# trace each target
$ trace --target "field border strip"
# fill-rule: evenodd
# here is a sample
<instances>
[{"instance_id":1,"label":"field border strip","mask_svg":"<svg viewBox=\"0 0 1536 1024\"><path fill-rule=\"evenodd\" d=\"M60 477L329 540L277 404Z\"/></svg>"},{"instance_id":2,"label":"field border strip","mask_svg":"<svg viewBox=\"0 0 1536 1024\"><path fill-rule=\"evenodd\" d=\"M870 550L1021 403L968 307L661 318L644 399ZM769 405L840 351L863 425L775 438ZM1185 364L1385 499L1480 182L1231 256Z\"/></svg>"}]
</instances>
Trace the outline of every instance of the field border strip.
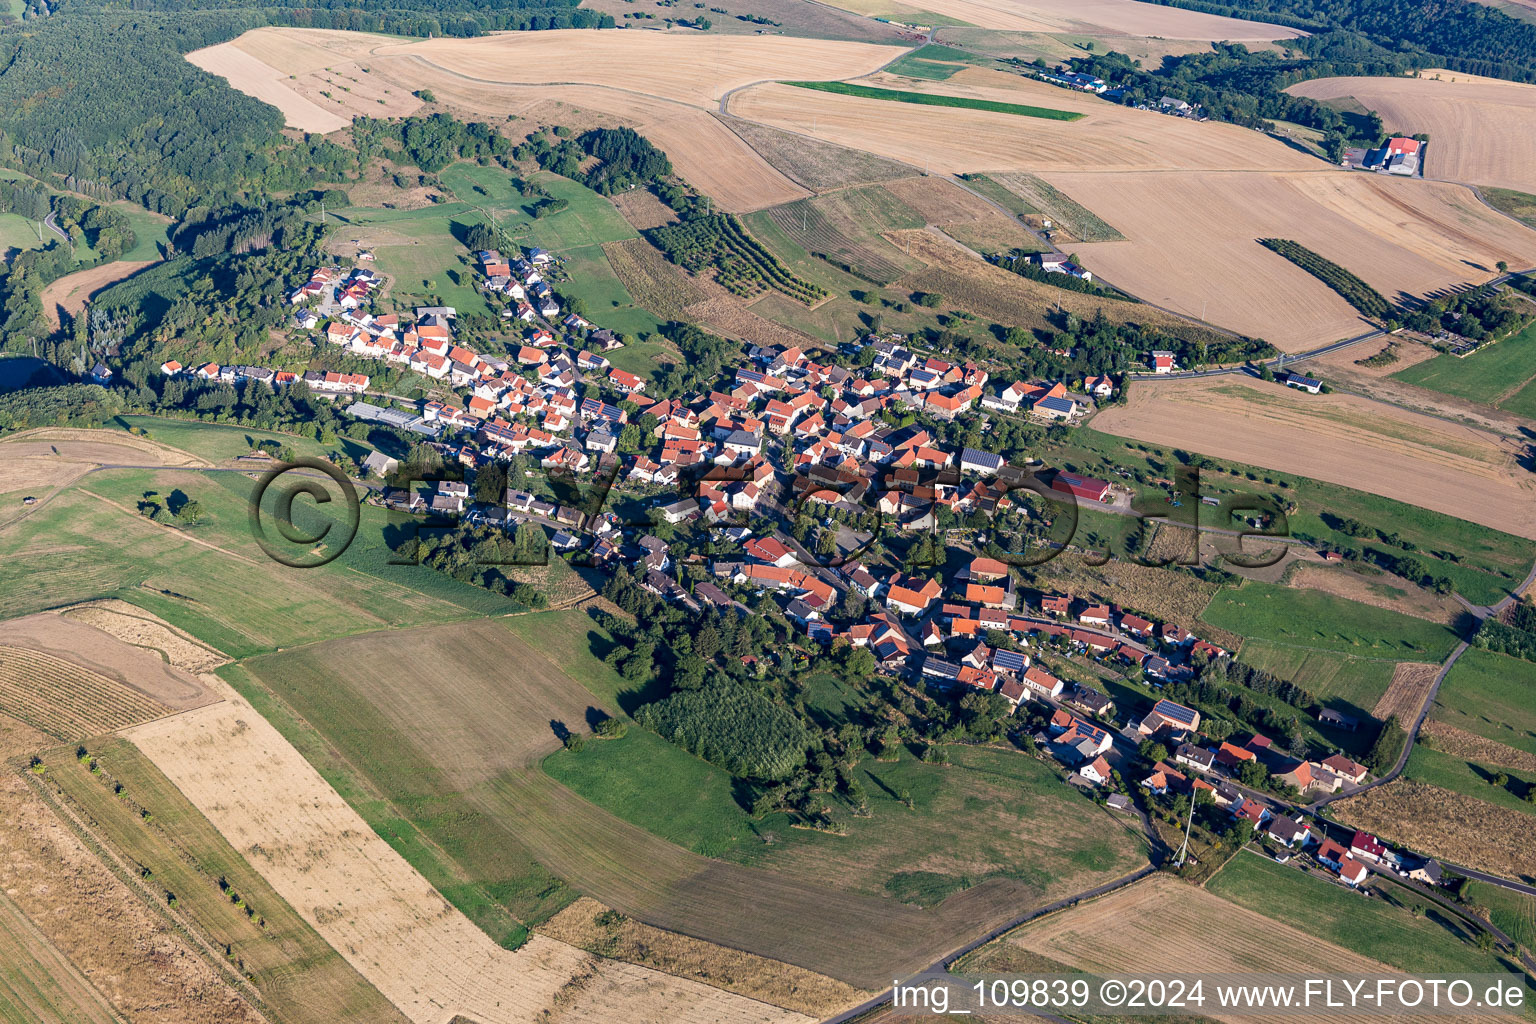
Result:
<instances>
[{"instance_id":1,"label":"field border strip","mask_svg":"<svg viewBox=\"0 0 1536 1024\"><path fill-rule=\"evenodd\" d=\"M100 837L82 818L89 819L100 828L83 808L73 807L74 802L58 784L45 785L46 771L40 774L23 767L19 772L23 781L49 808L54 815L114 877L126 884L129 890L150 913L158 917L187 942L189 949L214 971L215 975L261 1016L274 1021L283 1020L263 998L252 980L239 973L217 950L215 943L203 936L200 929L149 891L142 878L137 877L122 864L122 857L108 841Z\"/></svg>"}]
</instances>

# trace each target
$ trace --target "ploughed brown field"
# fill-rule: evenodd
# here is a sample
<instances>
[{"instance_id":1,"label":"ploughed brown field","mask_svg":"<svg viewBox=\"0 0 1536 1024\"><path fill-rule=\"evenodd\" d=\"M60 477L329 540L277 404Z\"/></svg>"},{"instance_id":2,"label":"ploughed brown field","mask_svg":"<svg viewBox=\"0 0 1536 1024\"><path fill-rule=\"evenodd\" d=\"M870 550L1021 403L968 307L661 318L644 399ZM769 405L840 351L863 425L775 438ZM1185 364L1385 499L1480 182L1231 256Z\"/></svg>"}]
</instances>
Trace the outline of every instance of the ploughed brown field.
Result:
<instances>
[{"instance_id":1,"label":"ploughed brown field","mask_svg":"<svg viewBox=\"0 0 1536 1024\"><path fill-rule=\"evenodd\" d=\"M1126 404L1106 409L1092 420L1096 430L1344 485L1451 515L1523 537L1536 538L1536 479L1518 467L1512 445L1486 432L1342 394L1306 395L1280 386L1231 376L1206 379L1132 383Z\"/></svg>"},{"instance_id":2,"label":"ploughed brown field","mask_svg":"<svg viewBox=\"0 0 1536 1024\"><path fill-rule=\"evenodd\" d=\"M163 713L202 706L217 699L202 681L183 669L167 663L158 651L127 643L110 632L75 618L47 612L7 621L2 635L4 644L19 651L27 650L46 659L64 673L63 665L73 666L100 679L97 690L104 693L108 688L124 690L124 702L146 711Z\"/></svg>"},{"instance_id":3,"label":"ploughed brown field","mask_svg":"<svg viewBox=\"0 0 1536 1024\"><path fill-rule=\"evenodd\" d=\"M1516 83L1445 70L1425 70L1416 78L1347 77L1316 79L1291 86L1287 92L1320 100L1353 100L1379 113L1387 130L1429 134L1430 142L1425 155L1425 176L1536 193L1536 85Z\"/></svg>"}]
</instances>

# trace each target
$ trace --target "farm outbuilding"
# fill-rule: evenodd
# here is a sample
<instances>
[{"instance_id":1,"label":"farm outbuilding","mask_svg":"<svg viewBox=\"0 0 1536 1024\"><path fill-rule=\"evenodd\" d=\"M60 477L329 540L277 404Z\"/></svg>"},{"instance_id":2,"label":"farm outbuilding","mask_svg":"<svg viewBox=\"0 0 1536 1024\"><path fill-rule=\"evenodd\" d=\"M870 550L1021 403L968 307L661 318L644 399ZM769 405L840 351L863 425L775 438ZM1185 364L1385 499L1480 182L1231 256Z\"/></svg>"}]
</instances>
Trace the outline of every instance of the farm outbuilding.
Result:
<instances>
[{"instance_id":1,"label":"farm outbuilding","mask_svg":"<svg viewBox=\"0 0 1536 1024\"><path fill-rule=\"evenodd\" d=\"M1100 502L1108 502L1110 495L1110 486L1107 482L1064 471L1058 471L1051 485L1053 490L1068 493L1078 498Z\"/></svg>"}]
</instances>

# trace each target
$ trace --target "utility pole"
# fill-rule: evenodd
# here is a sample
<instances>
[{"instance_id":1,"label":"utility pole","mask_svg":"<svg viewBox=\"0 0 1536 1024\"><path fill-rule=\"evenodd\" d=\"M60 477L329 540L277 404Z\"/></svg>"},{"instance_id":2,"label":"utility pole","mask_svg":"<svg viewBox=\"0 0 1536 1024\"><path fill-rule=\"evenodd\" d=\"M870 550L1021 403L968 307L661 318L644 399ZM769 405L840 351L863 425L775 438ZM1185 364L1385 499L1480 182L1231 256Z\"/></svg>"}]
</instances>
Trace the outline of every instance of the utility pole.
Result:
<instances>
[{"instance_id":1,"label":"utility pole","mask_svg":"<svg viewBox=\"0 0 1536 1024\"><path fill-rule=\"evenodd\" d=\"M1188 846L1192 825L1195 802L1192 795L1190 802L1190 808L1184 838L1180 848L1175 858L1174 864L1175 868L1182 867L1188 856Z\"/></svg>"}]
</instances>

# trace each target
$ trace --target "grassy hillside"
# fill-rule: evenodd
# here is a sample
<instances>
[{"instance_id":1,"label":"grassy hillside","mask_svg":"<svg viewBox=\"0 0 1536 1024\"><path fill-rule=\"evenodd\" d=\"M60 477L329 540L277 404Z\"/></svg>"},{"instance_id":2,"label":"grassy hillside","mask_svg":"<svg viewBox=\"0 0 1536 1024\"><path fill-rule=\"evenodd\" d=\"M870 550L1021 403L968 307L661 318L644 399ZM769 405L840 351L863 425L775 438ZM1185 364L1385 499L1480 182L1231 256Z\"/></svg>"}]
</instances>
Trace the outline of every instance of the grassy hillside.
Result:
<instances>
[{"instance_id":1,"label":"grassy hillside","mask_svg":"<svg viewBox=\"0 0 1536 1024\"><path fill-rule=\"evenodd\" d=\"M1536 379L1536 323L1515 335L1462 358L1445 353L1391 374L1393 379L1475 402L1503 407L1514 400L1519 407L1509 410L1524 413L1524 401L1515 398Z\"/></svg>"},{"instance_id":2,"label":"grassy hillside","mask_svg":"<svg viewBox=\"0 0 1536 1024\"><path fill-rule=\"evenodd\" d=\"M1448 627L1315 591L1295 589L1247 580L1240 588L1219 591L1202 616L1206 621L1241 635L1285 646L1400 660L1442 661L1459 640Z\"/></svg>"},{"instance_id":3,"label":"grassy hillside","mask_svg":"<svg viewBox=\"0 0 1536 1024\"><path fill-rule=\"evenodd\" d=\"M1406 971L1423 974L1466 972L1502 973L1507 969L1497 956L1477 949L1473 928L1405 888L1382 882L1383 899L1369 899L1297 869L1248 852L1236 857L1206 885L1210 891L1237 904L1283 922L1304 927L1309 933Z\"/></svg>"},{"instance_id":4,"label":"grassy hillside","mask_svg":"<svg viewBox=\"0 0 1536 1024\"><path fill-rule=\"evenodd\" d=\"M1432 713L1434 719L1529 753L1536 754L1536 701L1532 701L1533 664L1502 654L1474 648L1467 650L1452 668L1438 693Z\"/></svg>"}]
</instances>

